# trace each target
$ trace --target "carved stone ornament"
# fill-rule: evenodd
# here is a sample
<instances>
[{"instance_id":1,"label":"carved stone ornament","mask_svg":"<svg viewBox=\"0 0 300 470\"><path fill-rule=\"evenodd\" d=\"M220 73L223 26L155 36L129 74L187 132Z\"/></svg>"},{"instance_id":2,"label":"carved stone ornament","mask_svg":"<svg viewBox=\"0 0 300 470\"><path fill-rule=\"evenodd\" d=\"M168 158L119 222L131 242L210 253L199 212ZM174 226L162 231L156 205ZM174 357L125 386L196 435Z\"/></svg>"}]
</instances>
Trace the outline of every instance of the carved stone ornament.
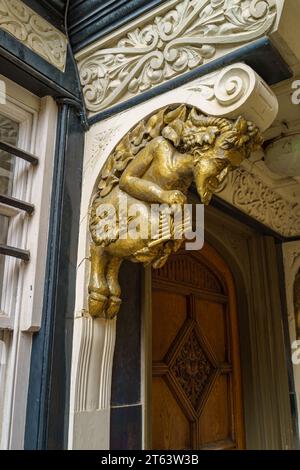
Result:
<instances>
[{"instance_id":1,"label":"carved stone ornament","mask_svg":"<svg viewBox=\"0 0 300 470\"><path fill-rule=\"evenodd\" d=\"M239 168L231 173L227 180L226 187L217 195L258 221L285 237L300 236L300 205L285 199L277 192L271 188L257 176L241 168Z\"/></svg>"},{"instance_id":2,"label":"carved stone ornament","mask_svg":"<svg viewBox=\"0 0 300 470\"><path fill-rule=\"evenodd\" d=\"M234 120L203 115L196 108L185 105L176 105L164 108L138 124L132 131L128 132L108 158L101 172L97 190L92 203L90 212L91 254L91 274L89 288L89 312L92 316L112 318L117 314L120 306L120 287L118 283L118 272L123 259L150 264L155 268L163 266L170 254L178 250L182 243L184 236L178 237L178 231L183 234L186 220L176 218L176 211L184 205L189 187L194 180L201 200L204 204L208 204L211 198L231 169L239 165L255 149L262 143L260 131L254 124L241 117ZM157 218L150 205L155 204L166 204L173 222L165 231L164 213ZM138 226L147 228L146 234L140 229L133 238L130 233L131 227ZM133 206L135 215L130 215Z\"/></svg>"},{"instance_id":3,"label":"carved stone ornament","mask_svg":"<svg viewBox=\"0 0 300 470\"><path fill-rule=\"evenodd\" d=\"M65 69L67 50L67 40L65 35L36 13L20 0L0 0L0 28L13 36L19 41L34 52L61 71Z\"/></svg>"},{"instance_id":4,"label":"carved stone ornament","mask_svg":"<svg viewBox=\"0 0 300 470\"><path fill-rule=\"evenodd\" d=\"M213 193L219 191L231 170L239 166L262 142L261 132L271 125L277 114L278 104L275 96L264 82L245 64L235 64L190 85L196 89L181 88L181 96L187 102L170 104L152 111L126 132L107 158L99 174L89 213L89 225L92 242L90 246L90 258L91 262L88 309L91 317L114 318L121 304L121 291L118 281L118 272L123 259L158 268L163 266L171 253L177 251L191 229L191 217L186 211L185 204L189 187L194 182L203 205L209 203ZM98 147L105 148L107 141L98 140ZM92 146L94 158L98 155L96 147ZM216 87L210 87L211 79L215 82ZM165 102L170 103L166 95Z\"/></svg>"},{"instance_id":5,"label":"carved stone ornament","mask_svg":"<svg viewBox=\"0 0 300 470\"><path fill-rule=\"evenodd\" d=\"M116 42L102 40L97 48L93 47L91 52L87 51L81 54L78 59L82 86L88 110L92 112L98 112L119 102L151 89L161 83L189 71L202 64L241 45L263 36L270 30L275 21L277 10L275 0L185 0L171 3L169 10L161 15L156 16L140 27L134 27Z\"/></svg>"}]
</instances>

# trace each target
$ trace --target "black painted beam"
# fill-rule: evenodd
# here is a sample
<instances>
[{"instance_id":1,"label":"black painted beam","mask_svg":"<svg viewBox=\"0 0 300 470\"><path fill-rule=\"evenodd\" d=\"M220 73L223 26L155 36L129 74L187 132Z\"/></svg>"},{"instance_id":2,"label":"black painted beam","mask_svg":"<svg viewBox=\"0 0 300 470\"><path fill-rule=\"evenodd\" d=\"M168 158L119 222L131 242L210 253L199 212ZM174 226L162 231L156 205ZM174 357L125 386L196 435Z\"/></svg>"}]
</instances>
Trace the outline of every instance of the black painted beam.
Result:
<instances>
[{"instance_id":1,"label":"black painted beam","mask_svg":"<svg viewBox=\"0 0 300 470\"><path fill-rule=\"evenodd\" d=\"M136 18L158 6L166 2L168 0L84 0L72 0L70 7L69 22L68 20L70 37L74 51L77 52L90 44Z\"/></svg>"},{"instance_id":2,"label":"black painted beam","mask_svg":"<svg viewBox=\"0 0 300 470\"><path fill-rule=\"evenodd\" d=\"M21 0L29 7L35 11L41 16L54 26L64 32L64 17L66 2L66 0Z\"/></svg>"},{"instance_id":3,"label":"black painted beam","mask_svg":"<svg viewBox=\"0 0 300 470\"><path fill-rule=\"evenodd\" d=\"M76 73L70 52L68 52L65 72L61 71L24 45L8 33L4 31L0 30L0 70L3 75L27 89L39 97L50 95L54 97L65 97L76 100L81 103L80 89Z\"/></svg>"}]
</instances>

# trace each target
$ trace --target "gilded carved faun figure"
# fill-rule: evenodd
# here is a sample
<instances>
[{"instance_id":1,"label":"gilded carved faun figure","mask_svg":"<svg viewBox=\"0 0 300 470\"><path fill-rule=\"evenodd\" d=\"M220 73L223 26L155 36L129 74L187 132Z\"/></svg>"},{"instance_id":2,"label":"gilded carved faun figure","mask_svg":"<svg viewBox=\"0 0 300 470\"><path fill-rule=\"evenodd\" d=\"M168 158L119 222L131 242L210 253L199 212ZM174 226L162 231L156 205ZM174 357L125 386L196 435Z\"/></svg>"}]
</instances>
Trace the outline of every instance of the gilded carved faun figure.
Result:
<instances>
[{"instance_id":1,"label":"gilded carved faun figure","mask_svg":"<svg viewBox=\"0 0 300 470\"><path fill-rule=\"evenodd\" d=\"M91 271L89 287L89 314L94 317L113 318L118 312L121 302L121 291L118 281L118 272L123 259L150 264L155 268L161 267L166 261L169 255L180 247L182 240L175 239L174 234L170 233L170 237L158 236L155 241L149 237L140 236L133 238L122 236L122 228L119 200L127 201L128 215L133 204L139 215L139 222L148 224L150 233L154 222L150 208L153 203L165 204L172 208L174 204L182 206L186 201L189 187L194 181L202 203L208 204L230 170L239 165L257 147L262 143L261 135L255 125L241 117L234 121L224 118L205 116L196 109L183 105L177 105L164 108L136 126L132 131L128 132L109 157L101 172L97 191L91 205L90 213L91 253ZM116 208L116 229L113 234L103 223L103 218L107 217L107 212L102 210L107 203ZM128 223L134 222L131 216L125 216Z\"/></svg>"}]
</instances>

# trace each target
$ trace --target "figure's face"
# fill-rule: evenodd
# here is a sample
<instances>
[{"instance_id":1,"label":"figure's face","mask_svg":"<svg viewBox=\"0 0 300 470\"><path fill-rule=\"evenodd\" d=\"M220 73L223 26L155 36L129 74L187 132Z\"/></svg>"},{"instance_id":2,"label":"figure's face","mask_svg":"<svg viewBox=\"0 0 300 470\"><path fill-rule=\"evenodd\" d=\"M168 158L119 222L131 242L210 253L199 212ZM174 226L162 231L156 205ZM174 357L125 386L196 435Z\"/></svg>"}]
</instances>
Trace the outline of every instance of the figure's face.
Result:
<instances>
[{"instance_id":1,"label":"figure's face","mask_svg":"<svg viewBox=\"0 0 300 470\"><path fill-rule=\"evenodd\" d=\"M194 168L194 175L197 191L200 197L203 204L207 205L210 201L214 192L216 192L220 187L223 181L227 175L230 168L230 164L229 160L222 158L214 158L204 157L198 162L196 164Z\"/></svg>"}]
</instances>

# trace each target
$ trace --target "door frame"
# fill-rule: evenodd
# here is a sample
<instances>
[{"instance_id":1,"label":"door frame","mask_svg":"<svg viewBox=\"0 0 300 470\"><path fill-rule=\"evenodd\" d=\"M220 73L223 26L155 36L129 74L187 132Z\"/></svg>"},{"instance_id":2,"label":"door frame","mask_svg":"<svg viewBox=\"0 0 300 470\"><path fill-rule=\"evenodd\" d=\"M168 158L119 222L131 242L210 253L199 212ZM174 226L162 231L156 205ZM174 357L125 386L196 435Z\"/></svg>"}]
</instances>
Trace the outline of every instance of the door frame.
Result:
<instances>
[{"instance_id":1,"label":"door frame","mask_svg":"<svg viewBox=\"0 0 300 470\"><path fill-rule=\"evenodd\" d=\"M282 324L281 304L277 252L274 238L262 234L215 208L211 207L205 209L205 239L222 257L231 271L234 280L237 298L240 347L246 442L246 449L293 449L294 443L292 420L289 397L288 368L285 351L285 339ZM151 391L152 369L152 310L151 299L152 295L151 268L146 268L143 275L142 310L142 333L141 344L143 423L143 447L147 450L151 445L151 406L152 400ZM243 259L243 253L248 254Z\"/></svg>"}]
</instances>

